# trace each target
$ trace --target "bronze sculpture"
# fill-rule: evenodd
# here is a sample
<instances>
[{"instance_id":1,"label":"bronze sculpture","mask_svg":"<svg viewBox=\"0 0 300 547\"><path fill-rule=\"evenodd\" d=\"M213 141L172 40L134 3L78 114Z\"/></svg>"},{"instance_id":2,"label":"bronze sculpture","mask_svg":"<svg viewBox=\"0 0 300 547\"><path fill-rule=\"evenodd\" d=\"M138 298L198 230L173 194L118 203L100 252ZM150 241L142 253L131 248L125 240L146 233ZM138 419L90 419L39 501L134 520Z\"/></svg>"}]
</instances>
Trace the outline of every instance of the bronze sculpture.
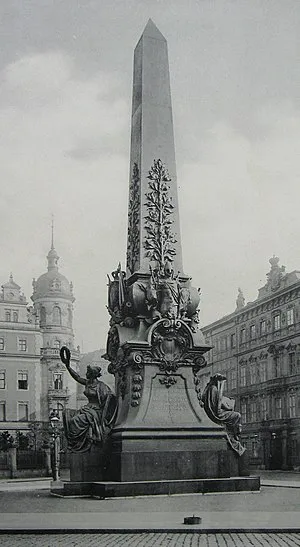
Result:
<instances>
[{"instance_id":1,"label":"bronze sculpture","mask_svg":"<svg viewBox=\"0 0 300 547\"><path fill-rule=\"evenodd\" d=\"M228 441L233 450L240 456L242 456L246 449L242 445L239 438L241 431L241 414L234 410L235 403L234 399L226 397L223 394L226 377L218 373L210 378L210 380L204 389L201 399L205 412L212 421L225 427Z\"/></svg>"},{"instance_id":2,"label":"bronze sculpture","mask_svg":"<svg viewBox=\"0 0 300 547\"><path fill-rule=\"evenodd\" d=\"M81 378L79 374L72 369L70 365L70 351L67 347L63 346L60 351L60 356L68 371L74 380L85 386L84 393L88 400L87 404L77 411L65 409L63 415L63 422L65 434L68 442L68 449L74 452L88 452L93 444L104 445L114 424L116 413L116 397L108 386L98 378L101 376L101 367L87 365L86 378Z\"/></svg>"}]
</instances>

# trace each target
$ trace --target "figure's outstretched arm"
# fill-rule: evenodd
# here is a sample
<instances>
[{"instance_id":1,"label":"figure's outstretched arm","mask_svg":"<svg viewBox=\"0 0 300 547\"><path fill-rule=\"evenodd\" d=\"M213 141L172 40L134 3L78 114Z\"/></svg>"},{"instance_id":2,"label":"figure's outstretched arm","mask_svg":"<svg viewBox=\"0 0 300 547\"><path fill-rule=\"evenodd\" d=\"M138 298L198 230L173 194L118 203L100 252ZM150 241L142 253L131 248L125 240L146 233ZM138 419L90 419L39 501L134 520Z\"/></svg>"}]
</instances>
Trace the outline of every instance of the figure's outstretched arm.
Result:
<instances>
[{"instance_id":1,"label":"figure's outstretched arm","mask_svg":"<svg viewBox=\"0 0 300 547\"><path fill-rule=\"evenodd\" d=\"M70 360L71 356L70 351L66 346L62 346L60 350L60 355L61 361L65 364L68 371L74 380L83 385L86 385L86 379L81 377L78 373L73 370L70 365Z\"/></svg>"}]
</instances>

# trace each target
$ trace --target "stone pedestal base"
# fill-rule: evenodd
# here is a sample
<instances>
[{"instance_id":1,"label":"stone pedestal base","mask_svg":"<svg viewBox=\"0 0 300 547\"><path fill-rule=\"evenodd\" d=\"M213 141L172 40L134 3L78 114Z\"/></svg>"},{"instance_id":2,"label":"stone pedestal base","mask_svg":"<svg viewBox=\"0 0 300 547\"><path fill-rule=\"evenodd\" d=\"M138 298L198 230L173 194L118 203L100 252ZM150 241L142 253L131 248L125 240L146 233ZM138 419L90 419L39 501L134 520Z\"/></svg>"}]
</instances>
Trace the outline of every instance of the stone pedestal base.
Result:
<instances>
[{"instance_id":1,"label":"stone pedestal base","mask_svg":"<svg viewBox=\"0 0 300 547\"><path fill-rule=\"evenodd\" d=\"M103 499L107 498L154 495L165 495L195 493L241 492L250 491L260 491L260 479L257 475L252 477L237 477L214 479L198 479L171 481L147 481L125 482L96 482L92 483L72 482L65 482L63 491L59 494L62 496L83 496L94 497Z\"/></svg>"},{"instance_id":2,"label":"stone pedestal base","mask_svg":"<svg viewBox=\"0 0 300 547\"><path fill-rule=\"evenodd\" d=\"M64 482L62 489L51 489L53 494L65 496L87 496L103 498L145 495L222 492L257 491L260 487L260 477L250 477L247 462L247 452L240 458L228 446L222 429L216 427L215 431L205 428L152 428L136 429L127 427L126 430L116 429L113 433L111 441L111 450L108 458L99 448L93 447L89 453L71 455L70 482Z\"/></svg>"},{"instance_id":3,"label":"stone pedestal base","mask_svg":"<svg viewBox=\"0 0 300 547\"><path fill-rule=\"evenodd\" d=\"M65 495L64 492L64 485L65 483L63 481L59 480L56 481L52 480L50 484L50 487L51 493L56 495L61 496Z\"/></svg>"},{"instance_id":4,"label":"stone pedestal base","mask_svg":"<svg viewBox=\"0 0 300 547\"><path fill-rule=\"evenodd\" d=\"M102 448L98 448L97 446L92 446L90 451L85 453L70 453L70 478L71 482L88 482L105 480L106 456Z\"/></svg>"},{"instance_id":5,"label":"stone pedestal base","mask_svg":"<svg viewBox=\"0 0 300 547\"><path fill-rule=\"evenodd\" d=\"M217 426L208 428L194 427L168 427L142 428L136 429L127 427L126 429L116 428L111 436L112 448L105 480L119 482L170 480L178 480L200 478L217 478L235 476L239 476L238 460L232 450L228 449L223 430Z\"/></svg>"}]
</instances>

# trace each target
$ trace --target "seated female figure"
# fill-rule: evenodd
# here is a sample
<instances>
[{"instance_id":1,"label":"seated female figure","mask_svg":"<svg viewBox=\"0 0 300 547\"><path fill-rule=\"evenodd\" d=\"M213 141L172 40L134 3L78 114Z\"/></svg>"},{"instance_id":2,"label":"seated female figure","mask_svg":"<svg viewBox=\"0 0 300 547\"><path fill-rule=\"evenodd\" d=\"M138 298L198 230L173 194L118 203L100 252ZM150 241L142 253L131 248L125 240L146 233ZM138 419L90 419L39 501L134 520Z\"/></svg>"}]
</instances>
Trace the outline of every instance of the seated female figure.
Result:
<instances>
[{"instance_id":1,"label":"seated female figure","mask_svg":"<svg viewBox=\"0 0 300 547\"><path fill-rule=\"evenodd\" d=\"M66 409L63 414L64 431L68 442L68 448L74 452L85 452L89 450L93 444L104 444L113 426L116 415L116 397L108 386L98 378L101 376L101 367L87 365L86 378L81 378L79 374L72 369L70 365L70 350L64 346L60 351L61 359L71 376L79 383L85 386L84 393L89 402L78 411Z\"/></svg>"}]
</instances>

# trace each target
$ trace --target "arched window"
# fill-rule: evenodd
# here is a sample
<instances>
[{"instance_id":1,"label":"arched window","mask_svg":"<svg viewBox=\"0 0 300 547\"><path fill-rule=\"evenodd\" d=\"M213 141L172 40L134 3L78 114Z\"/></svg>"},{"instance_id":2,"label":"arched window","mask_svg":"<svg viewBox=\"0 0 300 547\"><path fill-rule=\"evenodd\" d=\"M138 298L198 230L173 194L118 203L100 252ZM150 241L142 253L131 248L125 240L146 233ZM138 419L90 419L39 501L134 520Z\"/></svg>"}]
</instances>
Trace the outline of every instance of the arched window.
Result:
<instances>
[{"instance_id":1,"label":"arched window","mask_svg":"<svg viewBox=\"0 0 300 547\"><path fill-rule=\"evenodd\" d=\"M61 421L62 419L62 414L64 409L64 405L60 403L57 402L56 407L57 412L60 419Z\"/></svg>"},{"instance_id":2,"label":"arched window","mask_svg":"<svg viewBox=\"0 0 300 547\"><path fill-rule=\"evenodd\" d=\"M5 313L5 321L10 322L11 320L11 312L10 310L6 310Z\"/></svg>"},{"instance_id":3,"label":"arched window","mask_svg":"<svg viewBox=\"0 0 300 547\"><path fill-rule=\"evenodd\" d=\"M18 312L14 311L13 314L13 322L18 322Z\"/></svg>"},{"instance_id":4,"label":"arched window","mask_svg":"<svg viewBox=\"0 0 300 547\"><path fill-rule=\"evenodd\" d=\"M46 323L46 310L44 306L43 305L40 309L40 322L41 326L44 326Z\"/></svg>"},{"instance_id":5,"label":"arched window","mask_svg":"<svg viewBox=\"0 0 300 547\"><path fill-rule=\"evenodd\" d=\"M55 340L54 343L54 348L59 349L60 347L60 341L59 340Z\"/></svg>"},{"instance_id":6,"label":"arched window","mask_svg":"<svg viewBox=\"0 0 300 547\"><path fill-rule=\"evenodd\" d=\"M56 325L61 325L61 310L59 306L54 306L53 311L52 317L53 319L53 324Z\"/></svg>"},{"instance_id":7,"label":"arched window","mask_svg":"<svg viewBox=\"0 0 300 547\"><path fill-rule=\"evenodd\" d=\"M69 306L68 311L68 325L71 326L72 326L72 310Z\"/></svg>"},{"instance_id":8,"label":"arched window","mask_svg":"<svg viewBox=\"0 0 300 547\"><path fill-rule=\"evenodd\" d=\"M55 390L59 390L63 389L63 373L61 372L54 372L53 375L53 386Z\"/></svg>"}]
</instances>

